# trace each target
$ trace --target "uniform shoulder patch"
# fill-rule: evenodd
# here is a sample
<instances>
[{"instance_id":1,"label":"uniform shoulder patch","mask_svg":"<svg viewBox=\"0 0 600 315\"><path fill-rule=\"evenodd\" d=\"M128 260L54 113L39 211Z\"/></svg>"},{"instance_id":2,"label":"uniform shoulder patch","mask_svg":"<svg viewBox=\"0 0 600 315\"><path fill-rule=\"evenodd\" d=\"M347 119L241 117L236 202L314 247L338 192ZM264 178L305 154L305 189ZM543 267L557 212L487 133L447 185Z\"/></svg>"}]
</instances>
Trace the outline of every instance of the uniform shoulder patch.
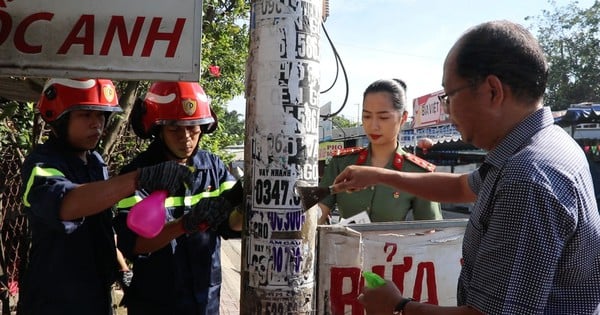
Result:
<instances>
[{"instance_id":1,"label":"uniform shoulder patch","mask_svg":"<svg viewBox=\"0 0 600 315\"><path fill-rule=\"evenodd\" d=\"M363 151L367 149L363 147L351 147L349 148L340 149L335 151L334 151L332 156L335 157L345 156L354 154L358 154Z\"/></svg>"},{"instance_id":2,"label":"uniform shoulder patch","mask_svg":"<svg viewBox=\"0 0 600 315\"><path fill-rule=\"evenodd\" d=\"M434 171L436 167L436 165L429 162L413 154L409 153L405 153L405 155L404 155L406 159L407 160L426 170L430 172Z\"/></svg>"}]
</instances>

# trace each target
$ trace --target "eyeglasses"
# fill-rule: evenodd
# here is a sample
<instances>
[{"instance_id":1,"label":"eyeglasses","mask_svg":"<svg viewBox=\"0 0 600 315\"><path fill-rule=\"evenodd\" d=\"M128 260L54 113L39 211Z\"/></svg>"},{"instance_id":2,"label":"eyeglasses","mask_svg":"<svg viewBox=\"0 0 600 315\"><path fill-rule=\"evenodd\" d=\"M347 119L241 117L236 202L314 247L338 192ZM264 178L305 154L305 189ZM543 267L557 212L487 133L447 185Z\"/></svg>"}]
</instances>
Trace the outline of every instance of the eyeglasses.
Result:
<instances>
[{"instance_id":1,"label":"eyeglasses","mask_svg":"<svg viewBox=\"0 0 600 315\"><path fill-rule=\"evenodd\" d=\"M469 84L455 89L451 91L438 96L440 103L443 107L445 113L448 113L448 111L450 104L450 97L463 90L474 86L472 85L474 84L470 83Z\"/></svg>"}]
</instances>

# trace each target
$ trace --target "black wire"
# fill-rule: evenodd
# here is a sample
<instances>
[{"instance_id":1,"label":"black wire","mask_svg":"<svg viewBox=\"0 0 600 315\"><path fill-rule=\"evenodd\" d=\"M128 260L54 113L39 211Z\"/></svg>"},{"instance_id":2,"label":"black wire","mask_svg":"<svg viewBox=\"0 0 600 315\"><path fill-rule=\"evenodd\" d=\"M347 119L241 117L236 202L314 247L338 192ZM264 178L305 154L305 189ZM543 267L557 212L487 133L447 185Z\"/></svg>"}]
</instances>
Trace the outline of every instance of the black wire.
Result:
<instances>
[{"instance_id":1,"label":"black wire","mask_svg":"<svg viewBox=\"0 0 600 315\"><path fill-rule=\"evenodd\" d=\"M337 111L332 114L321 115L319 116L325 120L338 115L344 108L347 102L349 93L349 86L348 77L345 68L341 59L335 47L328 34L323 22L321 22L322 27L325 34L334 54L334 56L336 59L336 67L339 65L341 67L344 77L346 90L344 100L341 106ZM336 77L332 86L336 83L339 71L336 69ZM330 91L331 87L325 91ZM323 93L325 92L320 92Z\"/></svg>"},{"instance_id":2,"label":"black wire","mask_svg":"<svg viewBox=\"0 0 600 315\"><path fill-rule=\"evenodd\" d=\"M339 62L337 57L336 59L334 54L334 57L336 62L336 66L335 77L333 80L332 84L326 89L320 92L320 94L324 94L330 91L335 85L339 76Z\"/></svg>"}]
</instances>

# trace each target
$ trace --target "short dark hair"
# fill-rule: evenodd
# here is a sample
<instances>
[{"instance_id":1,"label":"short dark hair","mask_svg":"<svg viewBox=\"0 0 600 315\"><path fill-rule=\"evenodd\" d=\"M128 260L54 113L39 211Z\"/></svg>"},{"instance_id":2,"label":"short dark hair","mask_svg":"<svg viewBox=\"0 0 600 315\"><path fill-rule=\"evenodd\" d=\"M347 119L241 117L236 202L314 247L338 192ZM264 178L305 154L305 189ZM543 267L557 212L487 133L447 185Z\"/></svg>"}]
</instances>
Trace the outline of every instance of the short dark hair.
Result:
<instances>
[{"instance_id":1,"label":"short dark hair","mask_svg":"<svg viewBox=\"0 0 600 315\"><path fill-rule=\"evenodd\" d=\"M480 82L490 75L495 75L505 84L509 86L516 97L528 101L534 101L542 98L546 87L548 76L548 65L543 51L535 37L523 26L506 20L482 23L468 30L457 42L456 69L458 75L474 83Z\"/></svg>"},{"instance_id":2,"label":"short dark hair","mask_svg":"<svg viewBox=\"0 0 600 315\"><path fill-rule=\"evenodd\" d=\"M369 85L365 90L363 94L363 101L367 94L371 93L380 92L386 92L390 93L392 99L393 107L397 110L401 112L406 111L407 103L406 90L406 86L405 82L399 79L382 79L374 82Z\"/></svg>"}]
</instances>

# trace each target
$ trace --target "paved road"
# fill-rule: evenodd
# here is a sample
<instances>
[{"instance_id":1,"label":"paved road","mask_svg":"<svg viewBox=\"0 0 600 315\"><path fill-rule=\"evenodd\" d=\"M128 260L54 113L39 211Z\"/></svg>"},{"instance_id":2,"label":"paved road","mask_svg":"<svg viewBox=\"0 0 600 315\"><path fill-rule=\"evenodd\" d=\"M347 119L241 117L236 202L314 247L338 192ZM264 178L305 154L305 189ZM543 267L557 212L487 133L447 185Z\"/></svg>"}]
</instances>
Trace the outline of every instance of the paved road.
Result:
<instances>
[{"instance_id":1,"label":"paved road","mask_svg":"<svg viewBox=\"0 0 600 315\"><path fill-rule=\"evenodd\" d=\"M241 285L240 287L241 269L241 239L233 239L231 240L223 240L221 248L222 272L223 286L222 284L220 309L221 315L235 315L240 314L239 303Z\"/></svg>"}]
</instances>

